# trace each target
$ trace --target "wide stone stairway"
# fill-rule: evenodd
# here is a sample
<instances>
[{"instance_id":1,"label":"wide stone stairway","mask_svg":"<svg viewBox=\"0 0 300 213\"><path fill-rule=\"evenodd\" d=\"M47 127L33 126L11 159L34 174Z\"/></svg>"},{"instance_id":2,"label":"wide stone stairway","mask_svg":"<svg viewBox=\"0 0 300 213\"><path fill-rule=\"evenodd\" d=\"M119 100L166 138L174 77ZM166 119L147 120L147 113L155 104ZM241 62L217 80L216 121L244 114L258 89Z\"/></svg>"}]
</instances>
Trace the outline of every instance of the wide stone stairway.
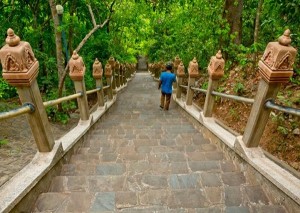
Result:
<instances>
[{"instance_id":1,"label":"wide stone stairway","mask_svg":"<svg viewBox=\"0 0 300 213\"><path fill-rule=\"evenodd\" d=\"M157 88L157 84L148 73L137 73L126 89L118 95L117 100L113 107L95 124L93 129L86 135L84 143L77 153L72 156L70 162L63 166L60 176L54 177L48 192L40 195L36 202L33 212L187 212L191 213L208 212L214 213L223 212L259 212L263 213L272 212L287 212L283 206L273 205L274 200L255 179L244 176L239 165L235 163L212 142L205 138L200 131L199 127L193 125L179 107L172 103L169 111L163 111L159 109L160 92Z\"/></svg>"}]
</instances>

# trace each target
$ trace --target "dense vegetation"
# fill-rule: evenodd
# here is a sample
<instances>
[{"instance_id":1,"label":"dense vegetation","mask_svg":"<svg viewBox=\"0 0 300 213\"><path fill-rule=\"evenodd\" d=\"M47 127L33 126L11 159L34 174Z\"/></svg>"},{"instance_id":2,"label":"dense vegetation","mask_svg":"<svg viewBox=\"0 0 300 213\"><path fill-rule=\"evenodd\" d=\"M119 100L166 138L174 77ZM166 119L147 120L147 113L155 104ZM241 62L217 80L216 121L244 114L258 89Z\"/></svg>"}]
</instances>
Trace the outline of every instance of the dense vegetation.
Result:
<instances>
[{"instance_id":1,"label":"dense vegetation","mask_svg":"<svg viewBox=\"0 0 300 213\"><path fill-rule=\"evenodd\" d=\"M0 15L2 42L3 47L7 28L12 28L21 39L30 42L36 57L40 63L38 82L45 99L53 99L73 92L73 85L69 78L64 78L68 59L75 48L83 58L87 67L86 81L87 89L94 87L94 82L91 76L92 64L96 56L104 65L110 56L114 56L117 61L135 63L138 55L147 55L150 62L157 61L170 61L178 54L186 66L193 57L197 57L201 73L206 73L205 69L211 56L216 54L217 50L221 49L226 60L226 73L223 81L230 77L230 70L238 67L242 79L234 84L233 92L241 95L246 88L244 81L253 76L257 73L256 67L257 61L264 50L268 42L276 40L288 28L292 31L292 46L299 48L300 44L300 0L216 0L212 1L202 0L76 0L47 1L8 0L1 0L0 5ZM299 107L300 103L300 62L298 53L294 67L294 74L290 82L290 90L285 93L281 92L279 96L284 104ZM0 99L8 99L16 96L16 90L0 78ZM55 5L60 3L64 9L63 16L58 16ZM277 126L284 136L289 131L288 127L283 126ZM290 99L288 98L295 92L299 94ZM69 105L63 109L67 110L74 107ZM50 109L50 113L56 113L56 109ZM292 129L298 128L299 121ZM62 84L65 89L62 95ZM300 153L298 159L300 163Z\"/></svg>"}]
</instances>

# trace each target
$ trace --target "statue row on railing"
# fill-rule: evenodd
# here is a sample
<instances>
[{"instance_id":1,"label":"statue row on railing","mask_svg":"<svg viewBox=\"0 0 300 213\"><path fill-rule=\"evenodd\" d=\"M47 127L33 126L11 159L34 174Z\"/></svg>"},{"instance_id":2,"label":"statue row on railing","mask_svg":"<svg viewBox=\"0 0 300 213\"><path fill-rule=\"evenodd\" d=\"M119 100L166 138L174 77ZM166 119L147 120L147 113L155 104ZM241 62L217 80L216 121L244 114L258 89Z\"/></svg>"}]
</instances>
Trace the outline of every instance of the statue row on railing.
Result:
<instances>
[{"instance_id":1,"label":"statue row on railing","mask_svg":"<svg viewBox=\"0 0 300 213\"><path fill-rule=\"evenodd\" d=\"M276 98L281 83L288 82L293 73L293 66L297 52L297 50L291 46L290 30L286 30L282 36L280 36L277 42L270 42L267 46L265 51L261 59L258 64L259 70L261 77L256 97L253 101L253 106L248 120L242 140L247 147L257 147L269 117L271 109L265 103ZM207 90L205 90L206 96L203 112L203 117L212 117L214 102L214 95L219 95L214 91L217 87L219 79L224 75L224 70L225 62L220 51L215 56L211 57L208 67L209 81ZM188 106L192 104L195 88L195 80L199 75L198 64L196 58L190 61L188 68L188 86L182 85L183 79L185 75L184 66L178 55L173 62L174 72L177 76L176 97L177 99L181 98L182 88L187 89L187 93L185 103ZM164 63L160 62L158 63L149 64L149 71L153 74L154 78L159 78L161 72L164 68ZM300 110L298 109L290 108L287 112L293 112L294 115L300 115ZM248 99L236 97L235 99L245 100L250 104L252 101ZM281 107L286 109L289 107ZM198 91L204 91L199 89Z\"/></svg>"},{"instance_id":2,"label":"statue row on railing","mask_svg":"<svg viewBox=\"0 0 300 213\"><path fill-rule=\"evenodd\" d=\"M16 87L18 91L19 97L23 105L27 104L30 109L28 114L28 110L22 111L26 113L29 121L32 132L40 152L47 152L51 151L54 145L54 140L44 106L48 106L60 103L63 101L70 100L77 98L80 115L81 120L89 120L90 114L88 106L87 95L93 92L97 92L98 102L98 106L104 106L104 89L108 89L108 100L113 100L113 93L116 93L118 88L126 84L127 80L135 72L135 65L131 64L121 64L112 57L110 58L105 66L104 74L106 78L107 86L103 87L102 79L103 75L103 70L101 62L97 59L95 61L93 65L93 76L96 80L96 89L92 91L86 91L84 79L86 68L82 58L75 50L69 62L70 78L73 80L77 94L66 97L45 103L43 103L36 78L39 70L39 63L35 57L29 42L21 41L11 28L7 32L6 44L0 51L0 57L3 69L2 76L11 85Z\"/></svg>"}]
</instances>

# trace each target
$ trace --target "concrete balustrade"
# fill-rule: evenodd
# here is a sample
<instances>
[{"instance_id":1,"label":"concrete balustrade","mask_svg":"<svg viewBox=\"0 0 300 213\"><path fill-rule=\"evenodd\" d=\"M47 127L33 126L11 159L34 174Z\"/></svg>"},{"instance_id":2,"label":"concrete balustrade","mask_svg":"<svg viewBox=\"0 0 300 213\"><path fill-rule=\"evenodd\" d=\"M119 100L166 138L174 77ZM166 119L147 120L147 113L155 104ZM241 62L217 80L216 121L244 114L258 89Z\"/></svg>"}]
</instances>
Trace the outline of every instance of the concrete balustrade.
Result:
<instances>
[{"instance_id":1,"label":"concrete balustrade","mask_svg":"<svg viewBox=\"0 0 300 213\"><path fill-rule=\"evenodd\" d=\"M112 80L111 84L112 90L115 95L116 92L116 80L115 71L115 67L116 63L114 58L112 57L110 57L108 61L108 63L111 67L111 82Z\"/></svg>"},{"instance_id":2,"label":"concrete balustrade","mask_svg":"<svg viewBox=\"0 0 300 213\"><path fill-rule=\"evenodd\" d=\"M258 90L245 130L245 132L242 139L247 147L257 147L266 125L270 115L271 109L265 107L265 104L268 99L275 99L281 84L289 81L289 79L293 74L293 66L297 52L291 45L290 31L286 30L283 35L279 38L277 42L270 42L267 46L263 56L259 62L258 66L259 68L259 72L262 78L259 83Z\"/></svg>"},{"instance_id":3,"label":"concrete balustrade","mask_svg":"<svg viewBox=\"0 0 300 213\"><path fill-rule=\"evenodd\" d=\"M182 87L179 85L182 85L183 81L183 77L185 76L184 66L181 60L177 68L177 85L176 94L176 98L179 99L181 98L182 91Z\"/></svg>"},{"instance_id":4,"label":"concrete balustrade","mask_svg":"<svg viewBox=\"0 0 300 213\"><path fill-rule=\"evenodd\" d=\"M10 117L14 117L22 114L26 114L35 140L38 148L39 152L50 152L54 146L54 140L46 112L45 107L56 105L65 101L77 98L81 121L86 121L90 119L90 115L87 98L87 92L85 87L84 76L86 68L82 58L74 51L69 63L69 67L70 71L69 76L74 82L76 94L43 103L36 79L39 68L39 64L33 52L29 43L24 41L20 41L20 38L16 35L12 29L8 29L7 33L6 44L0 51L0 57L3 69L2 76L11 85L16 87L21 101L24 107L14 111L2 113L2 119L6 119ZM104 94L103 90L105 89L102 79L103 73L102 63L96 59L93 65L93 76L95 79L97 89L88 91L88 95L97 91L98 105L101 107L105 105ZM125 86L126 79L129 79L134 72L134 69L126 71L126 69L121 71L121 67L125 67L117 62L116 66L119 71L118 75L116 75L119 80L118 87ZM105 70L105 74L107 78L108 86L105 87L108 89L108 99L113 101L112 84L112 70L110 65L108 64ZM115 67L115 62L112 56L109 61ZM127 78L123 75L128 75Z\"/></svg>"},{"instance_id":5,"label":"concrete balustrade","mask_svg":"<svg viewBox=\"0 0 300 213\"><path fill-rule=\"evenodd\" d=\"M75 50L69 62L69 67L70 71L69 75L72 80L73 80L76 92L77 93L81 93L82 95L83 96L77 98L78 105L80 113L80 116L81 120L88 120L90 115L89 112L87 97L86 93L86 89L84 80L84 76L86 68L84 63L82 57L79 56Z\"/></svg>"},{"instance_id":6,"label":"concrete balustrade","mask_svg":"<svg viewBox=\"0 0 300 213\"><path fill-rule=\"evenodd\" d=\"M218 84L218 80L222 77L223 77L224 73L225 62L223 58L222 57L221 51L217 51L219 52L214 56L212 57L208 66L209 80L207 92L204 106L203 113L205 117L212 117L213 110L214 104L214 96L213 98L212 92L217 88Z\"/></svg>"},{"instance_id":7,"label":"concrete balustrade","mask_svg":"<svg viewBox=\"0 0 300 213\"><path fill-rule=\"evenodd\" d=\"M116 87L119 88L120 86L120 63L117 61L116 60L115 67L115 73L116 83Z\"/></svg>"},{"instance_id":8,"label":"concrete balustrade","mask_svg":"<svg viewBox=\"0 0 300 213\"><path fill-rule=\"evenodd\" d=\"M28 203L32 203L36 198L36 192L41 192L46 191L53 176L64 161L68 160L70 155L77 150L79 142L84 140L84 136L92 126L112 105L116 100L116 96L113 96L112 89L112 70L110 66L105 70L105 74L108 78L107 80L108 86L103 86L102 78L103 74L103 69L100 61L96 59L93 65L93 76L96 81L96 89L86 91L84 79L86 68L82 58L75 51L69 61L70 77L74 82L76 94L49 101L43 103L36 78L38 74L39 64L28 42L23 41L16 35L12 29L8 29L7 33L6 44L0 51L0 57L3 69L2 74L4 79L11 85L16 87L23 106L22 108L3 113L0 113L0 119L6 119L19 115L26 114L34 138L38 148L38 151L32 161L27 164L24 168L4 185L0 189L0 212L9 212L14 208L26 209L29 208ZM65 101L76 99L77 98L80 116L80 120L78 125L72 129L64 136L55 141L51 129L45 109L45 107L56 105ZM128 69L123 65L119 66L125 68L118 75L120 79L120 89L125 88L127 80L130 80L135 71L133 66L128 64ZM97 93L98 103L99 108L90 113L88 107L87 94ZM109 100L105 102L103 91L106 87L109 92ZM18 205L21 200L25 204Z\"/></svg>"},{"instance_id":9,"label":"concrete balustrade","mask_svg":"<svg viewBox=\"0 0 300 213\"><path fill-rule=\"evenodd\" d=\"M54 139L43 103L37 82L36 78L38 74L39 64L35 57L31 47L29 43L24 41L20 41L20 38L16 35L12 29L8 29L7 33L6 44L0 51L0 56L3 69L3 78L11 85L16 87L22 104L31 103L34 107L34 112L26 114L35 140L39 151L42 152L47 152L51 151L54 145Z\"/></svg>"},{"instance_id":10,"label":"concrete balustrade","mask_svg":"<svg viewBox=\"0 0 300 213\"><path fill-rule=\"evenodd\" d=\"M181 61L179 57L180 56L176 56L173 63L173 72L177 77L177 73L178 67ZM176 91L177 87L177 83L175 81L173 84L173 87Z\"/></svg>"},{"instance_id":11,"label":"concrete balustrade","mask_svg":"<svg viewBox=\"0 0 300 213\"><path fill-rule=\"evenodd\" d=\"M103 83L102 78L103 74L103 70L101 62L96 58L94 63L93 66L93 76L96 82L96 87L101 89L97 92L98 104L99 108L100 107L104 106L105 103L104 98Z\"/></svg>"},{"instance_id":12,"label":"concrete balustrade","mask_svg":"<svg viewBox=\"0 0 300 213\"><path fill-rule=\"evenodd\" d=\"M192 105L193 98L194 94L194 90L190 87L193 87L195 84L195 78L199 76L198 65L196 58L195 58L191 61L190 61L188 69L189 78L188 81L188 85L186 101L186 105Z\"/></svg>"},{"instance_id":13,"label":"concrete balustrade","mask_svg":"<svg viewBox=\"0 0 300 213\"><path fill-rule=\"evenodd\" d=\"M274 101L276 97L281 84L287 82L293 74L293 66L297 52L291 45L290 31L287 29L277 42L270 42L267 46L263 56L259 62L258 66L261 77L255 99L248 98L216 92L219 80L224 74L224 68L225 62L220 51L214 56L211 59L208 66L209 80L207 90L194 87L196 77L198 76L198 67L195 59L189 63L188 72L188 86L182 84L185 76L184 67L181 61L176 69L177 79L177 87L176 94L173 94L174 101L193 118L192 120L203 125L203 133L221 147L231 153L233 158L237 158L242 165L246 167L246 173L251 174L266 182L262 183L269 186L273 193L282 199L282 203L293 212L300 207L300 184L299 175L283 163L266 153L259 147L259 143L270 115L271 108L297 116L300 114L300 109L276 105ZM212 117L215 96L216 96L253 105L251 111L245 130L243 135L238 135ZM200 92L206 94L206 97L203 110L193 105L192 106L194 91ZM157 76L155 68L160 66L160 62L149 64L149 71L156 81ZM187 91L185 100L181 99L183 87Z\"/></svg>"},{"instance_id":14,"label":"concrete balustrade","mask_svg":"<svg viewBox=\"0 0 300 213\"><path fill-rule=\"evenodd\" d=\"M113 99L113 94L112 79L113 78L112 73L113 75L112 70L112 68L110 64L108 62L105 67L105 75L107 83L110 87L108 89L108 99L111 100Z\"/></svg>"}]
</instances>

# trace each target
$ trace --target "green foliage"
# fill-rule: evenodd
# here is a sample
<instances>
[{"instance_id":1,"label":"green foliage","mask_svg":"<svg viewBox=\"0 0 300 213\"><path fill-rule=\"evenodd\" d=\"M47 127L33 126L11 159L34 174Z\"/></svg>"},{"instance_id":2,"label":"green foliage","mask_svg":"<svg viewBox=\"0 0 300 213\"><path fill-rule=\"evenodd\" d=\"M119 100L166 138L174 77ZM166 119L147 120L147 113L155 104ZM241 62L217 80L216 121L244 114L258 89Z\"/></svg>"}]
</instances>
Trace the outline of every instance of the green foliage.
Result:
<instances>
[{"instance_id":1,"label":"green foliage","mask_svg":"<svg viewBox=\"0 0 300 213\"><path fill-rule=\"evenodd\" d=\"M230 108L229 113L237 122L238 120L239 122L240 118L239 114L236 109L232 108Z\"/></svg>"},{"instance_id":2,"label":"green foliage","mask_svg":"<svg viewBox=\"0 0 300 213\"><path fill-rule=\"evenodd\" d=\"M208 82L204 82L201 86L201 89L207 89L208 87Z\"/></svg>"},{"instance_id":3,"label":"green foliage","mask_svg":"<svg viewBox=\"0 0 300 213\"><path fill-rule=\"evenodd\" d=\"M63 124L67 124L69 120L69 116L67 112L62 112L58 111L58 109L54 107L50 107L46 109L47 114L49 119L54 122L59 122Z\"/></svg>"},{"instance_id":4,"label":"green foliage","mask_svg":"<svg viewBox=\"0 0 300 213\"><path fill-rule=\"evenodd\" d=\"M276 40L287 27L292 31L292 46L300 47L300 36L299 20L300 12L298 8L299 0L264 0L260 18L260 28L258 40L255 44L253 38L258 0L244 1L242 20L242 45L236 45L231 42L236 35L229 35L230 27L223 17L224 1L220 0L213 1L199 0L131 0L117 1L112 5L113 0L105 0L101 1L93 0L86 1L82 0L72 1L66 0L64 4L64 13L58 31L66 33L69 51L72 51L93 28L92 18L86 4L90 4L94 14L96 23L101 24L108 16L110 9L114 10L111 19L102 29L98 29L87 41L79 53L82 57L87 68L85 77L87 89L92 89L95 85L92 75L92 65L96 57L105 65L110 55L120 62L136 63L137 56L142 55L148 56L150 62L159 61L170 61L178 54L186 67L195 56L200 68L206 68L210 58L220 49L226 62L225 70L237 65L243 68L253 62L252 54L256 53L261 56L268 42ZM48 1L26 1L17 0L13 1L0 1L0 17L1 25L0 34L5 35L7 28L12 27L22 40L28 41L31 45L40 65L39 70L38 82L41 92L51 96L58 86L58 78L56 58L54 28ZM17 95L16 90L0 80L0 98L9 98ZM295 64L295 73L291 80L293 84L300 85L300 66L298 53ZM65 95L74 92L73 82L67 76L65 84ZM237 94L243 94L245 85L236 84L234 89ZM224 80L228 78L229 72L225 72Z\"/></svg>"},{"instance_id":5,"label":"green foliage","mask_svg":"<svg viewBox=\"0 0 300 213\"><path fill-rule=\"evenodd\" d=\"M13 97L15 97L17 95L17 91L16 91L15 87L10 86L4 79L0 78L0 99L7 99Z\"/></svg>"},{"instance_id":6,"label":"green foliage","mask_svg":"<svg viewBox=\"0 0 300 213\"><path fill-rule=\"evenodd\" d=\"M244 93L245 89L245 86L241 83L239 82L234 85L234 89L233 89L236 94L238 95L242 95Z\"/></svg>"},{"instance_id":7,"label":"green foliage","mask_svg":"<svg viewBox=\"0 0 300 213\"><path fill-rule=\"evenodd\" d=\"M0 139L0 147L8 144L10 142L6 139Z\"/></svg>"},{"instance_id":8,"label":"green foliage","mask_svg":"<svg viewBox=\"0 0 300 213\"><path fill-rule=\"evenodd\" d=\"M282 126L278 126L277 129L278 132L284 135L287 135L289 133L287 128L286 128Z\"/></svg>"},{"instance_id":9,"label":"green foliage","mask_svg":"<svg viewBox=\"0 0 300 213\"><path fill-rule=\"evenodd\" d=\"M69 112L73 111L77 108L75 103L74 101L70 101L62 104L63 110L64 111L59 111L56 106L46 108L46 111L49 119L54 122L59 122L63 124L67 124L70 118L69 113Z\"/></svg>"}]
</instances>

